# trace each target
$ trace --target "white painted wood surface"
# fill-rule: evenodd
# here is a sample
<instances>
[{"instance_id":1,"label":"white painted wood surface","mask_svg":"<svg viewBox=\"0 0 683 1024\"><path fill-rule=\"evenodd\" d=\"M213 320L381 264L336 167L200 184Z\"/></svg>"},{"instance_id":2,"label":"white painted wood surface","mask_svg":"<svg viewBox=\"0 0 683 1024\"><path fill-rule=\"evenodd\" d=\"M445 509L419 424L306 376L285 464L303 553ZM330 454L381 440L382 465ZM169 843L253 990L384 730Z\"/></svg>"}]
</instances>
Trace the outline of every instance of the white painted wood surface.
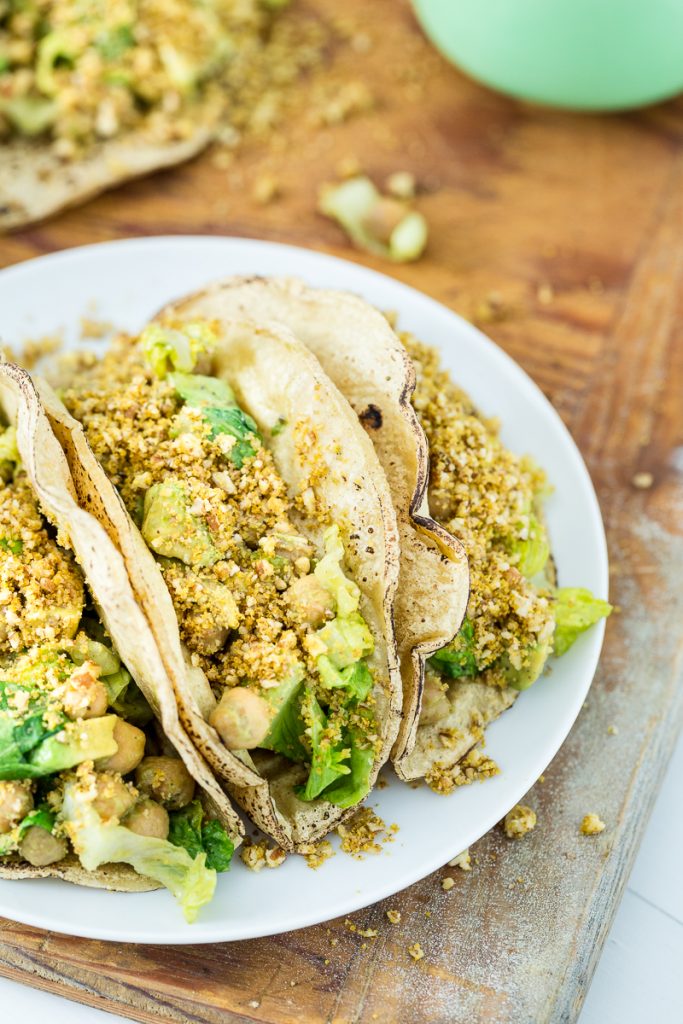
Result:
<instances>
[{"instance_id":1,"label":"white painted wood surface","mask_svg":"<svg viewBox=\"0 0 683 1024\"><path fill-rule=\"evenodd\" d=\"M680 1024L683 1017L683 736L670 765L628 885L586 1000L579 1024L640 1024L650 1021L660 1024ZM3 1020L49 1020L50 1024L126 1024L124 1018L56 997L0 978L0 1004Z\"/></svg>"}]
</instances>

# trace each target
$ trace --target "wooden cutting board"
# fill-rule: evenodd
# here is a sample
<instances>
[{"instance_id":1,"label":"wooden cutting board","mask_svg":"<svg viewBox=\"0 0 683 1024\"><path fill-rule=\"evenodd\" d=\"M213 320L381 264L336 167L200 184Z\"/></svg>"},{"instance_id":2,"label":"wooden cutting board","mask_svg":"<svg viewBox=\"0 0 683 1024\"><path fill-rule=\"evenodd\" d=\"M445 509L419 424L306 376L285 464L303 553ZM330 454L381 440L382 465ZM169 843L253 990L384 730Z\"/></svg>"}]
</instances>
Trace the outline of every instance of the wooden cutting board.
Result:
<instances>
[{"instance_id":1,"label":"wooden cutting board","mask_svg":"<svg viewBox=\"0 0 683 1024\"><path fill-rule=\"evenodd\" d=\"M0 921L0 974L142 1021L219 1022L335 1022L536 1024L575 1021L648 818L681 718L683 519L683 102L674 102L634 114L602 117L548 111L507 100L478 87L440 59L420 35L406 2L379 0L346 0L340 17L336 0L309 0L295 16L331 19L347 42L330 47L331 70L322 77L332 96L348 82L365 82L375 107L337 125L316 129L301 111L290 116L275 144L250 143L228 169L208 155L180 169L139 182L73 212L0 241L0 264L6 265L63 247L132 235L172 233L215 233L271 238L329 251L389 271L476 321L536 379L564 418L588 461L600 498L612 549L612 598L621 610L610 621L601 667L585 708L564 747L526 800L538 812L538 828L521 842L509 842L497 828L476 845L472 872L448 869L353 917L357 928L378 928L378 938L364 938L340 921L269 939L214 946L161 948L88 942ZM413 170L420 184L419 205L432 225L429 252L418 264L394 268L352 251L336 227L315 214L316 189L352 156L379 182L395 170ZM253 183L264 173L276 176L282 198L262 207L251 198ZM581 837L578 823L593 810L608 824L599 837ZM419 940L426 957L414 964L406 948ZM632 482L637 473L651 474L652 486L641 490ZM384 914L389 907L401 909L401 924L391 925ZM457 813L457 794L444 799L444 813ZM444 874L456 880L449 893L440 888Z\"/></svg>"}]
</instances>

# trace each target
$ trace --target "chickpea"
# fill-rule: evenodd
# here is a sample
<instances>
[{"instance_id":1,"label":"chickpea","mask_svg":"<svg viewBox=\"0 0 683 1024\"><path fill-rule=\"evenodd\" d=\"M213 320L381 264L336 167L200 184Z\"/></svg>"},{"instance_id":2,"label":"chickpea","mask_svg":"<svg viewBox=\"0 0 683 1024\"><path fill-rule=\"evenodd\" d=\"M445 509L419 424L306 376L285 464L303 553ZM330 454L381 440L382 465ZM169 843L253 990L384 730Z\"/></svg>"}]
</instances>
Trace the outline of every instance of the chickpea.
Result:
<instances>
[{"instance_id":1,"label":"chickpea","mask_svg":"<svg viewBox=\"0 0 683 1024\"><path fill-rule=\"evenodd\" d=\"M53 835L45 829L39 826L31 826L26 831L19 846L19 854L33 866L40 867L54 863L64 858L67 852L67 844L64 839Z\"/></svg>"},{"instance_id":2,"label":"chickpea","mask_svg":"<svg viewBox=\"0 0 683 1024\"><path fill-rule=\"evenodd\" d=\"M447 685L435 674L427 672L425 677L420 718L420 725L433 725L450 713L451 707L447 694Z\"/></svg>"},{"instance_id":3,"label":"chickpea","mask_svg":"<svg viewBox=\"0 0 683 1024\"><path fill-rule=\"evenodd\" d=\"M108 757L97 760L95 765L98 770L116 772L124 775L134 770L140 763L144 755L146 738L143 731L117 717L113 733L113 737L118 746L117 752Z\"/></svg>"},{"instance_id":4,"label":"chickpea","mask_svg":"<svg viewBox=\"0 0 683 1024\"><path fill-rule=\"evenodd\" d=\"M107 773L97 774L96 786L97 792L92 805L101 818L105 820L115 818L120 820L131 810L136 801L136 795L134 789L123 781L120 776Z\"/></svg>"},{"instance_id":5,"label":"chickpea","mask_svg":"<svg viewBox=\"0 0 683 1024\"><path fill-rule=\"evenodd\" d=\"M227 748L231 750L251 749L257 747L265 738L268 733L274 713L273 709L265 700L252 690L245 687L235 687L224 692L218 705L211 713L209 723L216 729Z\"/></svg>"},{"instance_id":6,"label":"chickpea","mask_svg":"<svg viewBox=\"0 0 683 1024\"><path fill-rule=\"evenodd\" d=\"M187 805L194 798L195 782L182 761L178 758L159 756L143 758L136 771L136 784L141 791L153 798L170 810L177 810Z\"/></svg>"},{"instance_id":7,"label":"chickpea","mask_svg":"<svg viewBox=\"0 0 683 1024\"><path fill-rule=\"evenodd\" d=\"M335 609L335 602L332 596L319 582L313 575L304 575L294 580L285 593L284 597L295 615L300 621L308 624L314 628L321 626L327 619L332 617Z\"/></svg>"},{"instance_id":8,"label":"chickpea","mask_svg":"<svg viewBox=\"0 0 683 1024\"><path fill-rule=\"evenodd\" d=\"M66 683L62 697L62 703L66 714L72 719L89 719L103 716L107 712L108 702L108 695L106 687L98 678L100 670L98 665L90 661L86 661L75 669Z\"/></svg>"},{"instance_id":9,"label":"chickpea","mask_svg":"<svg viewBox=\"0 0 683 1024\"><path fill-rule=\"evenodd\" d=\"M169 831L169 815L165 808L158 803L150 799L142 799L125 818L123 825L131 831L138 835L163 839L167 839Z\"/></svg>"},{"instance_id":10,"label":"chickpea","mask_svg":"<svg viewBox=\"0 0 683 1024\"><path fill-rule=\"evenodd\" d=\"M33 808L33 797L30 783L22 781L0 781L0 834L9 833Z\"/></svg>"}]
</instances>

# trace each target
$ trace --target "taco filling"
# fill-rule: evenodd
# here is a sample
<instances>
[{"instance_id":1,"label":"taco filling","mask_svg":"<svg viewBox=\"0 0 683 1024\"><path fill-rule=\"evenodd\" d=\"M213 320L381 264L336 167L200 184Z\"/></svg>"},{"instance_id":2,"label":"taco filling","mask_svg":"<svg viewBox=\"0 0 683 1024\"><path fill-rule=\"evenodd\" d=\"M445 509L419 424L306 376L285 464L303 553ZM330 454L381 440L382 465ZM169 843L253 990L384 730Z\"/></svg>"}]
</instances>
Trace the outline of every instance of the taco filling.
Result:
<instances>
[{"instance_id":1,"label":"taco filling","mask_svg":"<svg viewBox=\"0 0 683 1024\"><path fill-rule=\"evenodd\" d=\"M188 816L204 814L195 796L195 783L180 757L168 756L169 748L154 730L152 710L117 654L94 609L76 559L43 516L17 453L14 427L0 433L0 869L26 863L37 869L77 859L88 872L110 863L127 863L140 875L168 887L179 900L189 921L212 896L218 871L226 869L234 846L218 821L205 822L199 832L208 842L191 845L186 840Z\"/></svg>"},{"instance_id":2,"label":"taco filling","mask_svg":"<svg viewBox=\"0 0 683 1024\"><path fill-rule=\"evenodd\" d=\"M0 139L40 136L51 140L57 157L71 159L95 143L144 127L150 138L163 143L188 137L193 133L192 110L198 100L209 100L218 75L234 53L243 33L248 38L256 35L261 17L255 4L235 4L234 0L119 0L84 4L78 0L8 0L0 5Z\"/></svg>"},{"instance_id":3,"label":"taco filling","mask_svg":"<svg viewBox=\"0 0 683 1024\"><path fill-rule=\"evenodd\" d=\"M551 492L544 472L529 458L515 455L501 444L496 421L485 419L439 365L438 353L409 335L400 336L416 366L417 382L413 403L429 443L431 466L429 505L436 520L461 541L469 558L471 586L466 615L456 639L428 659L419 727L430 736L428 783L438 791L448 791L453 785L451 758L439 759L438 751L457 750L465 732L471 745L483 736L483 726L539 678L552 654L562 655L586 629L610 613L612 607L583 588L556 587L548 537L543 519L543 499ZM471 710L471 721L448 727L457 703Z\"/></svg>"},{"instance_id":4,"label":"taco filling","mask_svg":"<svg viewBox=\"0 0 683 1024\"><path fill-rule=\"evenodd\" d=\"M212 692L209 720L227 749L257 762L259 751L280 754L305 769L296 795L305 802L321 797L343 809L359 801L368 793L374 761L382 745L375 710L372 633L360 610L360 588L345 572L340 526L316 498L315 485L327 467L316 462L316 441L306 417L290 423L275 410L268 428L261 430L239 404L227 378L208 375L218 329L211 321L195 320L151 324L138 339L121 338L100 361L76 374L61 396L72 415L83 424L90 445L155 556L172 599L181 635L193 668L206 677ZM282 431L291 431L297 454L310 469L302 485L292 494L268 446Z\"/></svg>"}]
</instances>

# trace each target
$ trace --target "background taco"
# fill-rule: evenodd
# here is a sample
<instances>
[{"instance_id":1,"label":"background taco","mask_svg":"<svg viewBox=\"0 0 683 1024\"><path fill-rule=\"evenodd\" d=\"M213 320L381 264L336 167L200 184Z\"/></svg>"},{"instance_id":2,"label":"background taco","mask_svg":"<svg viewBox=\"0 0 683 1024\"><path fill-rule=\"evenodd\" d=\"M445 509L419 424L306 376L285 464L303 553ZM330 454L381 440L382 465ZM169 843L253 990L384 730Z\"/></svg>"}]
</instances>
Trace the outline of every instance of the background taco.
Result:
<instances>
[{"instance_id":1,"label":"background taco","mask_svg":"<svg viewBox=\"0 0 683 1024\"><path fill-rule=\"evenodd\" d=\"M190 159L214 139L229 106L230 88L218 80L236 56L245 60L261 46L260 36L271 19L268 9L254 0L210 0L204 4L181 0L119 0L113 3L83 4L74 0L8 0L0 6L0 231L32 222L131 178Z\"/></svg>"},{"instance_id":2,"label":"background taco","mask_svg":"<svg viewBox=\"0 0 683 1024\"><path fill-rule=\"evenodd\" d=\"M397 736L401 699L392 623L392 607L398 573L398 533L388 485L372 446L351 409L303 344L287 331L243 321L172 318L150 325L139 339L121 339L99 364L76 372L62 396L75 419L52 397L45 398L83 503L94 490L100 506L96 512L120 548L139 601L152 624L191 737L254 821L288 850L317 840L367 795Z\"/></svg>"},{"instance_id":3,"label":"background taco","mask_svg":"<svg viewBox=\"0 0 683 1024\"><path fill-rule=\"evenodd\" d=\"M239 819L180 724L173 693L150 626L135 599L122 557L98 521L77 503L67 462L47 419L31 379L18 366L0 363L0 405L6 426L0 437L0 570L2 597L0 626L0 876L15 878L54 875L87 885L133 891L165 885L178 897L189 920L212 896L218 870L225 869L243 830ZM199 837L194 845L187 841L192 827Z\"/></svg>"}]
</instances>

